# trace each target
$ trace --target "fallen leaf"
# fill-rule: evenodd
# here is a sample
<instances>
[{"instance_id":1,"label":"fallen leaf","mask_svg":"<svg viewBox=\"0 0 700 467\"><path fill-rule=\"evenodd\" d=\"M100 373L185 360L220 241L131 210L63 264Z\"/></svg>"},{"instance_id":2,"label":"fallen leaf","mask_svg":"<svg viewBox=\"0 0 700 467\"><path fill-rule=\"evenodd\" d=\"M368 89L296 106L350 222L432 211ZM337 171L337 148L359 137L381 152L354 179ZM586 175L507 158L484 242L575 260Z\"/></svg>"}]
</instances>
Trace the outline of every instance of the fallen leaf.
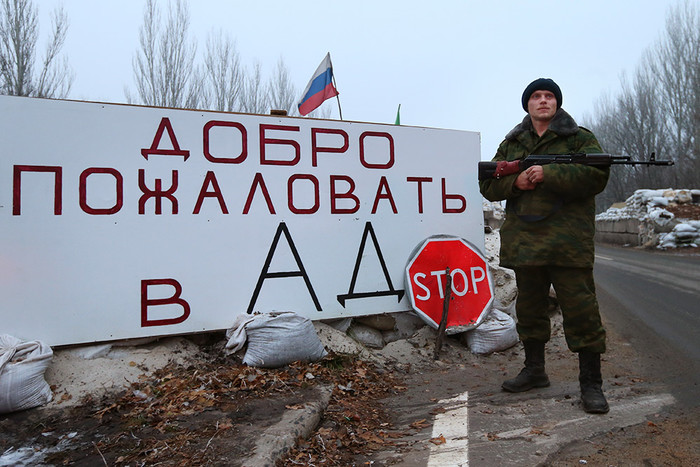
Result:
<instances>
[{"instance_id":1,"label":"fallen leaf","mask_svg":"<svg viewBox=\"0 0 700 467\"><path fill-rule=\"evenodd\" d=\"M218 422L217 421L216 428L220 430L227 430L233 427L233 425L230 420L226 420Z\"/></svg>"},{"instance_id":2,"label":"fallen leaf","mask_svg":"<svg viewBox=\"0 0 700 467\"><path fill-rule=\"evenodd\" d=\"M422 429L430 426L430 424L426 422L426 419L422 419L414 422L410 424L410 427L416 429Z\"/></svg>"}]
</instances>

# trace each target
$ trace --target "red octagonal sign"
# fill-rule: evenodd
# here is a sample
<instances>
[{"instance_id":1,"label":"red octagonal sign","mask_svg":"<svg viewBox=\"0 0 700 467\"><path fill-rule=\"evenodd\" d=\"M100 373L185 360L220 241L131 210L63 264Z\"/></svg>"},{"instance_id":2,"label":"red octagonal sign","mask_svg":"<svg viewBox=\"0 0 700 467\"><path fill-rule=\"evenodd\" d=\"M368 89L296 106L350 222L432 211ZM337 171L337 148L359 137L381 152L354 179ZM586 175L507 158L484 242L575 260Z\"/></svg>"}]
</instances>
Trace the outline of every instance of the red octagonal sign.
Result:
<instances>
[{"instance_id":1,"label":"red octagonal sign","mask_svg":"<svg viewBox=\"0 0 700 467\"><path fill-rule=\"evenodd\" d=\"M477 249L465 240L457 237L430 237L422 244L411 258L406 268L406 283L413 309L430 325L437 329L441 321L445 296L446 271L448 267L452 278L451 295L447 323L446 334L452 334L469 330L479 326L488 313L494 297L492 280L487 261Z\"/></svg>"}]
</instances>

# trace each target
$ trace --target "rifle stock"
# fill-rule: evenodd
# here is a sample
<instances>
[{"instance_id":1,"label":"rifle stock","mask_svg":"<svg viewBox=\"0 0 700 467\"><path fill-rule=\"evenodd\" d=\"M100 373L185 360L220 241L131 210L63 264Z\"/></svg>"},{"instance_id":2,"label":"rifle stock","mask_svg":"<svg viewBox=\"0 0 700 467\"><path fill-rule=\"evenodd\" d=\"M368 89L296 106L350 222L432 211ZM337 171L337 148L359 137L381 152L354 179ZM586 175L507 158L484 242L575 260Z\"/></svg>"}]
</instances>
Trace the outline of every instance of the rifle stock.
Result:
<instances>
[{"instance_id":1,"label":"rifle stock","mask_svg":"<svg viewBox=\"0 0 700 467\"><path fill-rule=\"evenodd\" d=\"M505 176L521 172L534 165L561 164L580 164L597 167L607 167L611 165L624 165L669 166L674 165L674 161L670 160L656 160L655 153L652 153L648 161L633 161L630 156L622 156L607 154L596 154L574 153L566 155L530 155L523 159L512 161L485 161L479 162L478 173L478 177L479 181L487 180L493 178L498 179Z\"/></svg>"}]
</instances>

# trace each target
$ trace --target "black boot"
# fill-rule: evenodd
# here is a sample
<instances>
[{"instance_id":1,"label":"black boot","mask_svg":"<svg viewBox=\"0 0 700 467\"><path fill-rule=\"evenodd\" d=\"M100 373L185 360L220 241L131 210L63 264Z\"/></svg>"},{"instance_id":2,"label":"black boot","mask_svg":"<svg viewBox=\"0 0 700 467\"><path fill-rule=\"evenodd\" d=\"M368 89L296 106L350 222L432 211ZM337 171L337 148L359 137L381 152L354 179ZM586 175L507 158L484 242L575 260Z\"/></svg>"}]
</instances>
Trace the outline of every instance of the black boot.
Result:
<instances>
[{"instance_id":1,"label":"black boot","mask_svg":"<svg viewBox=\"0 0 700 467\"><path fill-rule=\"evenodd\" d=\"M523 341L525 353L525 366L517 376L502 383L502 389L508 392L523 392L534 388L547 387L551 384L545 372L545 343L537 341Z\"/></svg>"},{"instance_id":2,"label":"black boot","mask_svg":"<svg viewBox=\"0 0 700 467\"><path fill-rule=\"evenodd\" d=\"M579 354L579 368L580 370L579 379L581 391L581 399L584 411L591 413L603 414L609 412L609 406L603 393L602 388L602 379L600 365L600 354L586 351L581 351Z\"/></svg>"}]
</instances>

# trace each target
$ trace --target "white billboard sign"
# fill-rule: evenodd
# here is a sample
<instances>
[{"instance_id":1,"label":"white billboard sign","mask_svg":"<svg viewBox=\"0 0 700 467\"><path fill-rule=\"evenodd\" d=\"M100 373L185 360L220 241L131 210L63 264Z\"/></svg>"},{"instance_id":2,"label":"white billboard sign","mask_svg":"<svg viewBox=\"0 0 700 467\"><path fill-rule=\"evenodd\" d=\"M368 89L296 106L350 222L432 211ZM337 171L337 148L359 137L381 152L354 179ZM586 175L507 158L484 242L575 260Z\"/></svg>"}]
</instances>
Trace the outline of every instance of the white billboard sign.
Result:
<instances>
[{"instance_id":1,"label":"white billboard sign","mask_svg":"<svg viewBox=\"0 0 700 467\"><path fill-rule=\"evenodd\" d=\"M462 131L286 117L250 115L0 96L0 332L57 345L227 329L239 313L294 311L313 320L410 310L403 282L404 268L414 248L432 234L460 235L483 250L483 217L476 170L480 155L479 133Z\"/></svg>"}]
</instances>

